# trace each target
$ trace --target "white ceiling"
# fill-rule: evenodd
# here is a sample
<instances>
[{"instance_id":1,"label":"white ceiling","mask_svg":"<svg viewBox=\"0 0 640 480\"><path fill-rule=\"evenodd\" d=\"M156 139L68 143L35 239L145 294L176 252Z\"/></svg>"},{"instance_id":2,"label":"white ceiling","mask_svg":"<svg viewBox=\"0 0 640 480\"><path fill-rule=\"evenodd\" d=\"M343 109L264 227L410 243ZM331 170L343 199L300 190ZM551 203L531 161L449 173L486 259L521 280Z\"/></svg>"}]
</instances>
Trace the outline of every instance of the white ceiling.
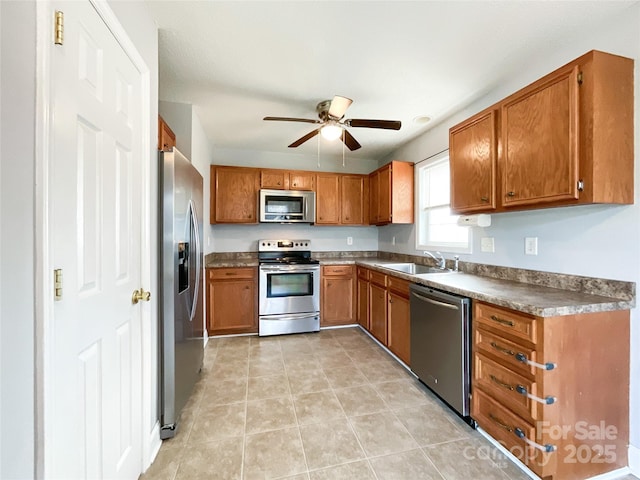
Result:
<instances>
[{"instance_id":1,"label":"white ceiling","mask_svg":"<svg viewBox=\"0 0 640 480\"><path fill-rule=\"evenodd\" d=\"M515 69L524 66L528 57L552 49L580 30L586 31L636 2L617 1L269 1L169 1L147 0L148 7L159 28L160 100L193 104L211 141L218 147L294 153L315 153L319 147L316 138L293 150L286 146L316 127L306 123L263 122L263 116L284 116L316 119L315 104L338 94L355 100L344 117L402 120L400 132L353 127L349 130L364 147L347 155L358 158L379 159L497 85ZM322 152L341 154L340 141L330 144L322 139ZM425 126L412 122L418 115L428 115L433 120Z\"/></svg>"}]
</instances>

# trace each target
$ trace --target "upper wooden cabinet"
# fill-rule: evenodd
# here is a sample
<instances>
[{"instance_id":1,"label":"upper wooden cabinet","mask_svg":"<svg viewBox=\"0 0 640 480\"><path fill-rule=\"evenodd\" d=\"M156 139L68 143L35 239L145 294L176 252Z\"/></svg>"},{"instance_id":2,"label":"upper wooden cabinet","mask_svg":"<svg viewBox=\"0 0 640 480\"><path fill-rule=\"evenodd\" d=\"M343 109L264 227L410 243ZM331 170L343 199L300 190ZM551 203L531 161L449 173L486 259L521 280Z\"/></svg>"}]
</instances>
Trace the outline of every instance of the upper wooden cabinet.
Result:
<instances>
[{"instance_id":1,"label":"upper wooden cabinet","mask_svg":"<svg viewBox=\"0 0 640 480\"><path fill-rule=\"evenodd\" d=\"M260 182L260 170L252 168L217 166L211 166L211 194L210 223L257 223L258 213L258 203L257 194Z\"/></svg>"},{"instance_id":2,"label":"upper wooden cabinet","mask_svg":"<svg viewBox=\"0 0 640 480\"><path fill-rule=\"evenodd\" d=\"M171 149L176 146L176 138L175 134L161 116L158 116L158 150L162 150L166 151Z\"/></svg>"},{"instance_id":3,"label":"upper wooden cabinet","mask_svg":"<svg viewBox=\"0 0 640 480\"><path fill-rule=\"evenodd\" d=\"M475 213L598 203L633 204L633 60L597 51L591 51L503 100L489 109L450 129L450 148L452 209L460 213ZM486 186L494 183L495 204L490 196L483 209L481 202ZM497 150L497 171L491 160Z\"/></svg>"},{"instance_id":4,"label":"upper wooden cabinet","mask_svg":"<svg viewBox=\"0 0 640 480\"><path fill-rule=\"evenodd\" d=\"M451 184L451 208L459 212L469 213L493 210L496 206L496 164L497 160L496 111L492 108L478 114L450 130L449 139L450 172Z\"/></svg>"},{"instance_id":5,"label":"upper wooden cabinet","mask_svg":"<svg viewBox=\"0 0 640 480\"><path fill-rule=\"evenodd\" d=\"M289 182L289 189L294 190L298 190L313 191L315 188L315 174L312 172L296 171L288 172Z\"/></svg>"},{"instance_id":6,"label":"upper wooden cabinet","mask_svg":"<svg viewBox=\"0 0 640 480\"><path fill-rule=\"evenodd\" d=\"M369 213L369 223L377 225L383 225L391 223L406 224L414 223L414 171L412 163L397 161L392 161L369 175L370 192Z\"/></svg>"},{"instance_id":7,"label":"upper wooden cabinet","mask_svg":"<svg viewBox=\"0 0 640 480\"><path fill-rule=\"evenodd\" d=\"M331 173L318 173L316 177L316 223L330 225L362 225L366 223L365 207L366 203L368 177L364 175L346 175Z\"/></svg>"}]
</instances>

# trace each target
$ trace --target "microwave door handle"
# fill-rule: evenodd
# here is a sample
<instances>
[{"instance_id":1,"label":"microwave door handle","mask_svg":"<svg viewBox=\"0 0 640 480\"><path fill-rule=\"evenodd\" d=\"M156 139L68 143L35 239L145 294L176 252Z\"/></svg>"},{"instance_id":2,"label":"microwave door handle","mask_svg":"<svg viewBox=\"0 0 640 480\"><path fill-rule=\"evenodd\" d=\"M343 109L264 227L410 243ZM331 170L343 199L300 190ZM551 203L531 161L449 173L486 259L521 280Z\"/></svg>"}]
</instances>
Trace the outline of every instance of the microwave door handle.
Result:
<instances>
[{"instance_id":1,"label":"microwave door handle","mask_svg":"<svg viewBox=\"0 0 640 480\"><path fill-rule=\"evenodd\" d=\"M308 199L307 197L303 197L304 207L304 215L303 219L306 220L308 220L308 203L309 205Z\"/></svg>"}]
</instances>

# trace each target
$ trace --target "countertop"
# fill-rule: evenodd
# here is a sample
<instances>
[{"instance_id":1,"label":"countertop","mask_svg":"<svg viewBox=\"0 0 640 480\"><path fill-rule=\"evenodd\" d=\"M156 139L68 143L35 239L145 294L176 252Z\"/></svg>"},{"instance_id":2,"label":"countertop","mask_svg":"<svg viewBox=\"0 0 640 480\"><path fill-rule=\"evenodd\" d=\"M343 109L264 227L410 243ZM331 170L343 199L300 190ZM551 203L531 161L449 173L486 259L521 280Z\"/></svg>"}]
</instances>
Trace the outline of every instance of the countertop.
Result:
<instances>
[{"instance_id":1,"label":"countertop","mask_svg":"<svg viewBox=\"0 0 640 480\"><path fill-rule=\"evenodd\" d=\"M635 295L631 298L620 298L613 296L598 295L579 291L551 287L460 272L433 273L414 275L401 272L384 267L385 264L398 262L379 258L338 257L320 258L320 265L354 264L399 277L415 283L504 307L542 317L559 316L576 314L630 309L635 306ZM257 258L215 260L207 263L207 268L236 267L249 267L258 266Z\"/></svg>"}]
</instances>

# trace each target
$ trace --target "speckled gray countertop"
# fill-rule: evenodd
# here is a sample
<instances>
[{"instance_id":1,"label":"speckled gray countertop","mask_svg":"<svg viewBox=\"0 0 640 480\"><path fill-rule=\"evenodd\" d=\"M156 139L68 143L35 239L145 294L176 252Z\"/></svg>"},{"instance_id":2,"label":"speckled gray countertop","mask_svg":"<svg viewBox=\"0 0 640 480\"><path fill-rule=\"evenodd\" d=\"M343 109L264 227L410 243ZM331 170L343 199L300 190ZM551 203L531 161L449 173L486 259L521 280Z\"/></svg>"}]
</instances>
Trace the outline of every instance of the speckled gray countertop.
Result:
<instances>
[{"instance_id":1,"label":"speckled gray countertop","mask_svg":"<svg viewBox=\"0 0 640 480\"><path fill-rule=\"evenodd\" d=\"M393 255L382 255L377 257L364 252L363 256L343 255L313 255L324 265L354 264L399 277L412 282L541 317L558 316L586 313L632 309L635 305L635 283L517 269L462 263L461 272L434 273L413 275L386 268L383 264L415 260L411 258L399 258ZM258 266L258 261L255 254L231 255L227 258L218 254L215 259L207 259L206 266L210 268L231 267L249 267Z\"/></svg>"}]
</instances>

